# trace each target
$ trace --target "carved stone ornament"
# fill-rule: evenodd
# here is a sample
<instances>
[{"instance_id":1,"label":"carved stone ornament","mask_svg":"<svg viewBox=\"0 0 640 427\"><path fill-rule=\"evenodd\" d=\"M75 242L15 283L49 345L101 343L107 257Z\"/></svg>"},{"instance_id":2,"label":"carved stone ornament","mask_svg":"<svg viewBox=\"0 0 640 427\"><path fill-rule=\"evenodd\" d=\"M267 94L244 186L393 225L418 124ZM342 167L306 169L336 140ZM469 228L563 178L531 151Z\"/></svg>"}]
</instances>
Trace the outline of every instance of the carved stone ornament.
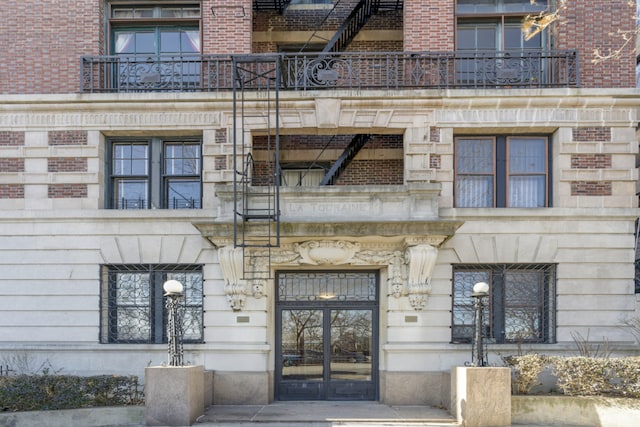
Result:
<instances>
[{"instance_id":1,"label":"carved stone ornament","mask_svg":"<svg viewBox=\"0 0 640 427\"><path fill-rule=\"evenodd\" d=\"M420 244L408 247L405 251L382 249L361 249L360 242L328 241L309 241L302 243L296 243L288 248L271 249L269 253L263 249L254 249L245 253L248 257L248 280L243 279L243 253L241 248L226 246L219 248L219 259L225 281L225 292L231 308L235 311L242 311L248 292L255 298L263 298L269 280L258 273L269 270L268 259L273 266L334 265L387 266L389 294L396 298L407 296L412 307L416 310L423 310L431 290L430 279L437 257L437 248L428 244Z\"/></svg>"},{"instance_id":2,"label":"carved stone ornament","mask_svg":"<svg viewBox=\"0 0 640 427\"><path fill-rule=\"evenodd\" d=\"M354 243L343 241L310 241L300 244L295 244L294 248L301 256L300 264L323 265L329 264L332 265L341 265L350 263L355 253L361 249L359 243Z\"/></svg>"},{"instance_id":3,"label":"carved stone ornament","mask_svg":"<svg viewBox=\"0 0 640 427\"><path fill-rule=\"evenodd\" d=\"M236 248L232 246L225 246L218 249L218 255L220 264L225 282L225 293L229 304L233 311L241 311L244 307L247 292L246 287L246 282L243 278L243 253L242 248Z\"/></svg>"},{"instance_id":4,"label":"carved stone ornament","mask_svg":"<svg viewBox=\"0 0 640 427\"><path fill-rule=\"evenodd\" d=\"M426 304L427 298L431 291L430 279L435 265L438 253L437 248L427 244L420 244L422 245L411 246L406 249L405 255L408 266L408 291L409 301L413 308L420 311Z\"/></svg>"}]
</instances>

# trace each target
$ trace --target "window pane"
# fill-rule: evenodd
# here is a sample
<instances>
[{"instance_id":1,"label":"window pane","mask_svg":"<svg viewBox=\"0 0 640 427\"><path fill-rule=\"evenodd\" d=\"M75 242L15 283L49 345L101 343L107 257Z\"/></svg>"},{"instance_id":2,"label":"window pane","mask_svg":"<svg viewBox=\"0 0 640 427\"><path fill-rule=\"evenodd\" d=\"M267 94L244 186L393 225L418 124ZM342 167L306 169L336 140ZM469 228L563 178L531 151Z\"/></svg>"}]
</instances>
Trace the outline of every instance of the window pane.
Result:
<instances>
[{"instance_id":1,"label":"window pane","mask_svg":"<svg viewBox=\"0 0 640 427\"><path fill-rule=\"evenodd\" d=\"M147 175L148 167L148 146L145 144L114 144L113 149L113 175Z\"/></svg>"},{"instance_id":2,"label":"window pane","mask_svg":"<svg viewBox=\"0 0 640 427\"><path fill-rule=\"evenodd\" d=\"M184 305L180 314L182 321L183 336L185 341L202 341L203 337L203 327L202 323L203 313L203 280L201 272L176 272L176 273L167 273L166 280L177 280L183 284L184 288Z\"/></svg>"},{"instance_id":3,"label":"window pane","mask_svg":"<svg viewBox=\"0 0 640 427\"><path fill-rule=\"evenodd\" d=\"M172 176L184 175L191 176L200 174L200 144L165 144L165 174Z\"/></svg>"},{"instance_id":4,"label":"window pane","mask_svg":"<svg viewBox=\"0 0 640 427\"><path fill-rule=\"evenodd\" d=\"M457 31L457 50L475 50L476 43L475 40L475 28L467 28L459 27Z\"/></svg>"},{"instance_id":5,"label":"window pane","mask_svg":"<svg viewBox=\"0 0 640 427\"><path fill-rule=\"evenodd\" d=\"M473 291L473 286L479 282L491 283L491 272L486 270L468 271L454 271L452 323L452 341L457 342L471 342L474 330L475 318L474 299L471 295ZM486 325L490 324L489 306L485 304L485 308L483 320Z\"/></svg>"},{"instance_id":6,"label":"window pane","mask_svg":"<svg viewBox=\"0 0 640 427\"><path fill-rule=\"evenodd\" d=\"M370 381L372 376L372 361L371 357L372 341L372 310L331 310L329 315L330 329L330 378L336 380L363 381Z\"/></svg>"},{"instance_id":7,"label":"window pane","mask_svg":"<svg viewBox=\"0 0 640 427\"><path fill-rule=\"evenodd\" d=\"M544 173L546 170L546 139L523 139L509 138L509 173Z\"/></svg>"},{"instance_id":8,"label":"window pane","mask_svg":"<svg viewBox=\"0 0 640 427\"><path fill-rule=\"evenodd\" d=\"M493 176L458 176L456 183L456 207L464 208L467 207L493 207L494 195Z\"/></svg>"},{"instance_id":9,"label":"window pane","mask_svg":"<svg viewBox=\"0 0 640 427\"><path fill-rule=\"evenodd\" d=\"M544 207L546 204L546 175L547 165L546 146L547 142L546 139L525 139L509 138L509 207Z\"/></svg>"},{"instance_id":10,"label":"window pane","mask_svg":"<svg viewBox=\"0 0 640 427\"><path fill-rule=\"evenodd\" d=\"M119 273L114 275L115 279L112 293L117 310L116 315L116 326L114 331L116 339L120 341L149 341L151 330L151 317L149 275L145 273Z\"/></svg>"},{"instance_id":11,"label":"window pane","mask_svg":"<svg viewBox=\"0 0 640 427\"><path fill-rule=\"evenodd\" d=\"M520 26L506 26L504 30L504 50L518 50L522 49L522 44L523 40L522 31Z\"/></svg>"},{"instance_id":12,"label":"window pane","mask_svg":"<svg viewBox=\"0 0 640 427\"><path fill-rule=\"evenodd\" d=\"M323 310L281 310L281 331L282 349L281 362L283 379L294 380L321 381L323 377Z\"/></svg>"},{"instance_id":13,"label":"window pane","mask_svg":"<svg viewBox=\"0 0 640 427\"><path fill-rule=\"evenodd\" d=\"M494 168L494 144L492 139L456 139L456 169L458 173L484 173L493 174Z\"/></svg>"},{"instance_id":14,"label":"window pane","mask_svg":"<svg viewBox=\"0 0 640 427\"><path fill-rule=\"evenodd\" d=\"M135 53L139 54L142 53L155 53L155 36L153 32L135 32Z\"/></svg>"},{"instance_id":15,"label":"window pane","mask_svg":"<svg viewBox=\"0 0 640 427\"><path fill-rule=\"evenodd\" d=\"M476 48L479 50L496 50L496 28L477 28L477 44Z\"/></svg>"},{"instance_id":16,"label":"window pane","mask_svg":"<svg viewBox=\"0 0 640 427\"><path fill-rule=\"evenodd\" d=\"M511 176L509 179L509 207L533 208L538 207L546 207L546 202L545 198L546 190L546 176Z\"/></svg>"},{"instance_id":17,"label":"window pane","mask_svg":"<svg viewBox=\"0 0 640 427\"><path fill-rule=\"evenodd\" d=\"M162 30L161 34L160 53L181 53L180 42L180 37L181 35L179 31L172 31Z\"/></svg>"},{"instance_id":18,"label":"window pane","mask_svg":"<svg viewBox=\"0 0 640 427\"><path fill-rule=\"evenodd\" d=\"M114 206L118 209L143 209L147 207L148 184L147 180L127 179L119 179L115 181L116 191L114 197Z\"/></svg>"},{"instance_id":19,"label":"window pane","mask_svg":"<svg viewBox=\"0 0 640 427\"><path fill-rule=\"evenodd\" d=\"M116 32L115 37L115 54L121 54L134 53L135 47L134 39L135 35L133 32Z\"/></svg>"},{"instance_id":20,"label":"window pane","mask_svg":"<svg viewBox=\"0 0 640 427\"><path fill-rule=\"evenodd\" d=\"M168 187L168 199L167 208L172 209L187 209L200 208L201 202L200 187L200 181L173 180L169 180L167 185Z\"/></svg>"},{"instance_id":21,"label":"window pane","mask_svg":"<svg viewBox=\"0 0 640 427\"><path fill-rule=\"evenodd\" d=\"M181 41L182 53L200 53L200 40L199 31L181 31Z\"/></svg>"}]
</instances>

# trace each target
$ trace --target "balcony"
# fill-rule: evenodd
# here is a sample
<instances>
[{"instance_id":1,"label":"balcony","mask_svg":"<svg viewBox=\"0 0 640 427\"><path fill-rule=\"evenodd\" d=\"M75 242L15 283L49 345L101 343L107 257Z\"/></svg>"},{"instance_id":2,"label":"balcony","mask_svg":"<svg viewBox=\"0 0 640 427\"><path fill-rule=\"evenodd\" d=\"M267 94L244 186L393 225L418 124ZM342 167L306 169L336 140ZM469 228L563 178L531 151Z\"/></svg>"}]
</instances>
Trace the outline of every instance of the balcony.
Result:
<instances>
[{"instance_id":1,"label":"balcony","mask_svg":"<svg viewBox=\"0 0 640 427\"><path fill-rule=\"evenodd\" d=\"M273 89L276 81L278 89L298 91L328 89L388 89L534 88L579 87L578 57L576 51L533 52L517 51L484 53L442 52L408 52L361 53L344 52L335 54L319 53L290 54L214 55L166 56L138 58L115 56L82 57L80 91L84 93L169 92L219 92L232 90L236 78L245 90Z\"/></svg>"}]
</instances>

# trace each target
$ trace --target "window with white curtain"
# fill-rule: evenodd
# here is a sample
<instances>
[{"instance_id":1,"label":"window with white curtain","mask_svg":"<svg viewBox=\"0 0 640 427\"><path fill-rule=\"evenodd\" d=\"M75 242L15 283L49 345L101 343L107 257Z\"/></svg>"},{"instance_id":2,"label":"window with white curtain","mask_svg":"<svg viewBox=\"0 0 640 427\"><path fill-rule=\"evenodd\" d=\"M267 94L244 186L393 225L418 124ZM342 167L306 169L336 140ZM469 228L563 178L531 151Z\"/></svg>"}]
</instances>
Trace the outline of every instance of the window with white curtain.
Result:
<instances>
[{"instance_id":1,"label":"window with white curtain","mask_svg":"<svg viewBox=\"0 0 640 427\"><path fill-rule=\"evenodd\" d=\"M549 147L549 138L545 136L471 136L455 138L455 202L457 208L488 208L497 207L536 208L550 206Z\"/></svg>"}]
</instances>

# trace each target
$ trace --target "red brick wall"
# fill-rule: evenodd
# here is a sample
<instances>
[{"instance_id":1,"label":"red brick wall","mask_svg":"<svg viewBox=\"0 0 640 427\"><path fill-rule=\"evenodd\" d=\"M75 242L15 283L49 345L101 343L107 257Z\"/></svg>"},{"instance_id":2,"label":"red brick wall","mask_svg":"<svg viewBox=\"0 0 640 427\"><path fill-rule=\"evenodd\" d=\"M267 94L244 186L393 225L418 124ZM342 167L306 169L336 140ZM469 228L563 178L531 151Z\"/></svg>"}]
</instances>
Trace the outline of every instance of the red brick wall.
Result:
<instances>
[{"instance_id":1,"label":"red brick wall","mask_svg":"<svg viewBox=\"0 0 640 427\"><path fill-rule=\"evenodd\" d=\"M571 183L571 196L612 196L612 185L611 181L576 181Z\"/></svg>"},{"instance_id":2,"label":"red brick wall","mask_svg":"<svg viewBox=\"0 0 640 427\"><path fill-rule=\"evenodd\" d=\"M590 141L611 141L611 127L579 127L572 129L573 141L587 142Z\"/></svg>"},{"instance_id":3,"label":"red brick wall","mask_svg":"<svg viewBox=\"0 0 640 427\"><path fill-rule=\"evenodd\" d=\"M101 20L101 0L67 0L63 1L22 0L18 1L0 1L0 14L2 21L0 28L0 94L41 93L64 93L77 92L79 88L80 56L85 55L97 55L101 53L101 35L103 24Z\"/></svg>"},{"instance_id":4,"label":"red brick wall","mask_svg":"<svg viewBox=\"0 0 640 427\"><path fill-rule=\"evenodd\" d=\"M7 131L0 131L0 146L23 146L25 142L25 132Z\"/></svg>"},{"instance_id":5,"label":"red brick wall","mask_svg":"<svg viewBox=\"0 0 640 427\"><path fill-rule=\"evenodd\" d=\"M4 17L0 30L0 94L74 93L79 90L80 57L105 54L104 0L69 0L61 1L21 0L17 1L0 1L0 16ZM606 53L620 47L623 42L621 37L609 34L618 30L629 31L634 28L634 10L626 0L568 0L569 9L564 13L562 22L553 27L553 48L561 50L578 48L580 52L581 86L586 87L635 87L635 55L631 52L635 43L630 43L620 57L596 64L592 63L594 48ZM202 0L202 52L206 54L215 53L250 53L253 47L256 51L271 51L277 48L274 43L268 43L252 46L252 31L315 30L335 31L358 0L344 0L338 5L337 12L322 24L326 10L288 10L285 15L263 12L253 13L251 0ZM404 47L398 41L380 42L356 42L347 49L352 51L391 50L420 51L450 51L455 49L455 0L405 0L403 13L385 12L372 17L364 29L369 30L387 29L404 30Z\"/></svg>"},{"instance_id":6,"label":"red brick wall","mask_svg":"<svg viewBox=\"0 0 640 427\"><path fill-rule=\"evenodd\" d=\"M635 87L635 57L633 50L635 43L630 43L623 52L621 58L611 59L597 64L591 63L594 58L593 50L598 49L605 53L620 48L624 42L620 36L611 35L619 30L626 31L632 31L635 25L635 7L630 5L627 0L567 0L568 8L559 24L554 26L554 49L562 50L567 49L578 49L580 57L580 81L581 87L619 87L626 88Z\"/></svg>"},{"instance_id":7,"label":"red brick wall","mask_svg":"<svg viewBox=\"0 0 640 427\"><path fill-rule=\"evenodd\" d=\"M88 144L86 131L49 131L48 134L48 145L52 146L63 145L86 145Z\"/></svg>"},{"instance_id":8,"label":"red brick wall","mask_svg":"<svg viewBox=\"0 0 640 427\"><path fill-rule=\"evenodd\" d=\"M455 47L455 0L404 0L404 50L413 52L420 51L453 51Z\"/></svg>"},{"instance_id":9,"label":"red brick wall","mask_svg":"<svg viewBox=\"0 0 640 427\"><path fill-rule=\"evenodd\" d=\"M385 159L383 160L355 160L350 163L348 167L338 179L335 185L402 185L404 180L403 159Z\"/></svg>"},{"instance_id":10,"label":"red brick wall","mask_svg":"<svg viewBox=\"0 0 640 427\"><path fill-rule=\"evenodd\" d=\"M573 154L571 157L571 167L575 169L600 169L611 168L612 164L612 158L611 154Z\"/></svg>"},{"instance_id":11,"label":"red brick wall","mask_svg":"<svg viewBox=\"0 0 640 427\"><path fill-rule=\"evenodd\" d=\"M402 158L378 158L373 155L377 150L386 149L402 149L403 145L402 135L373 135L339 178L336 185L398 185L403 184L404 176L404 164ZM280 141L280 151L285 158L294 151L302 152L310 150L343 150L352 139L354 135L337 135L333 136L321 135L282 135ZM267 171L265 163L261 162L254 163L253 185L265 185ZM253 140L254 153L257 151L266 150L268 139L264 136L256 136ZM296 159L294 163L299 164L315 161L314 154L304 159L302 155L290 156Z\"/></svg>"},{"instance_id":12,"label":"red brick wall","mask_svg":"<svg viewBox=\"0 0 640 427\"><path fill-rule=\"evenodd\" d=\"M0 199L19 199L24 198L24 184L0 184Z\"/></svg>"},{"instance_id":13,"label":"red brick wall","mask_svg":"<svg viewBox=\"0 0 640 427\"><path fill-rule=\"evenodd\" d=\"M20 172L25 172L24 159L20 158L0 158L0 173L6 173L13 172L11 173Z\"/></svg>"},{"instance_id":14,"label":"red brick wall","mask_svg":"<svg viewBox=\"0 0 640 427\"><path fill-rule=\"evenodd\" d=\"M63 157L59 158L48 158L48 172L86 172L88 165L87 158L69 157Z\"/></svg>"},{"instance_id":15,"label":"red brick wall","mask_svg":"<svg viewBox=\"0 0 640 427\"><path fill-rule=\"evenodd\" d=\"M225 0L204 0L202 4L202 21L203 53L212 54L235 54L251 52L252 32L252 0L236 0L232 2Z\"/></svg>"},{"instance_id":16,"label":"red brick wall","mask_svg":"<svg viewBox=\"0 0 640 427\"><path fill-rule=\"evenodd\" d=\"M88 189L86 184L79 184L49 184L48 189L48 198L86 198L88 194Z\"/></svg>"}]
</instances>

